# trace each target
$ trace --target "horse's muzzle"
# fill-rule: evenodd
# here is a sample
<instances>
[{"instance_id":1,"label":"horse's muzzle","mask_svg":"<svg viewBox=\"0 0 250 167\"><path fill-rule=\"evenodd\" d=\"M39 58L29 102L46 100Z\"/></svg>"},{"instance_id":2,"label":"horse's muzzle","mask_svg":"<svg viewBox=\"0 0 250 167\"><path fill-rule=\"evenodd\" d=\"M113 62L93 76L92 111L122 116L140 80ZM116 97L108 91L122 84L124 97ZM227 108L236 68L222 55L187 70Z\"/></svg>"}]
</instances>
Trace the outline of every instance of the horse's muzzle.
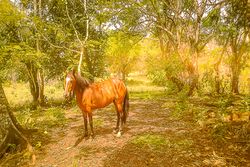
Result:
<instances>
[{"instance_id":1,"label":"horse's muzzle","mask_svg":"<svg viewBox=\"0 0 250 167\"><path fill-rule=\"evenodd\" d=\"M70 93L64 93L64 98L67 100L72 100L73 98L73 92L68 92Z\"/></svg>"}]
</instances>

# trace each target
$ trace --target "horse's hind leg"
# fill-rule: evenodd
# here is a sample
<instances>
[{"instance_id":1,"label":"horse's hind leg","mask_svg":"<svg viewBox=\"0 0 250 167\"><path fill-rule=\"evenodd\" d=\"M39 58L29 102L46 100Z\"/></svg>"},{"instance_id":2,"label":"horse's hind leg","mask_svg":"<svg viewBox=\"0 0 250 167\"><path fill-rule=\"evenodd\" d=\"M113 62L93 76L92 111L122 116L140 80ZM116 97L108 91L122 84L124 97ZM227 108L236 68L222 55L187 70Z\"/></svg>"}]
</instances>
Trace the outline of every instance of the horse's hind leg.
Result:
<instances>
[{"instance_id":1,"label":"horse's hind leg","mask_svg":"<svg viewBox=\"0 0 250 167\"><path fill-rule=\"evenodd\" d=\"M123 126L123 121L121 120L123 120L122 105L122 104L115 102L115 104L117 112L117 126L116 127L118 131L117 136L118 137L122 136L121 135L122 130Z\"/></svg>"},{"instance_id":2,"label":"horse's hind leg","mask_svg":"<svg viewBox=\"0 0 250 167\"><path fill-rule=\"evenodd\" d=\"M120 114L115 104L117 115L117 121L116 126L113 132L116 133L117 133L119 129L120 119Z\"/></svg>"}]
</instances>

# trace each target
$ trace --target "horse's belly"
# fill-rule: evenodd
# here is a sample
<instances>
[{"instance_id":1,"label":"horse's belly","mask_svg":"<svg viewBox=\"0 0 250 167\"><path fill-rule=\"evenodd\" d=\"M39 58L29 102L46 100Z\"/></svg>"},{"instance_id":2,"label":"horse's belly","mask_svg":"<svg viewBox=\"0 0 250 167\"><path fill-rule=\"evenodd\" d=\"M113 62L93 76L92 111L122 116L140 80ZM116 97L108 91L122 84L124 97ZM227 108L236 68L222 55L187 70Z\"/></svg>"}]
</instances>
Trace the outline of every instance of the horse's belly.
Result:
<instances>
[{"instance_id":1,"label":"horse's belly","mask_svg":"<svg viewBox=\"0 0 250 167\"><path fill-rule=\"evenodd\" d=\"M115 100L113 99L107 99L103 100L94 102L91 108L94 109L103 108L107 106L113 102Z\"/></svg>"}]
</instances>

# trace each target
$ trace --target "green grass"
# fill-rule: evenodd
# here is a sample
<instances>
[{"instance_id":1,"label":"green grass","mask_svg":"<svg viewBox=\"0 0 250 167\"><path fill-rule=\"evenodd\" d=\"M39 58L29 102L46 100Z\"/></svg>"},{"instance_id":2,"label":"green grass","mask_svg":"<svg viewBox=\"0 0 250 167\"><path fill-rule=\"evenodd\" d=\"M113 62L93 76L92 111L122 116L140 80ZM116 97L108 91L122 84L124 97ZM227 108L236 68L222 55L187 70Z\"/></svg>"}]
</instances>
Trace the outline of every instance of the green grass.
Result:
<instances>
[{"instance_id":1,"label":"green grass","mask_svg":"<svg viewBox=\"0 0 250 167\"><path fill-rule=\"evenodd\" d=\"M183 119L181 118L185 117L190 114L193 110L193 105L189 103L185 100L186 101L179 101L172 103L174 102L169 102L167 101L163 106L164 108L168 108L171 109L171 116L176 119Z\"/></svg>"},{"instance_id":2,"label":"green grass","mask_svg":"<svg viewBox=\"0 0 250 167\"><path fill-rule=\"evenodd\" d=\"M4 84L4 90L8 101L11 107L22 106L31 104L32 100L32 96L30 92L29 84L27 83L17 83L13 84ZM64 99L63 94L63 85L61 82L57 81L58 82L55 81L51 82L45 83L45 88L44 93L46 97L48 102L61 101L65 100Z\"/></svg>"},{"instance_id":3,"label":"green grass","mask_svg":"<svg viewBox=\"0 0 250 167\"><path fill-rule=\"evenodd\" d=\"M27 83L16 83L11 85L7 84L4 84L4 88L5 94L7 98L10 105L11 106L17 106L31 103L32 101L32 97L29 88L29 84Z\"/></svg>"},{"instance_id":4,"label":"green grass","mask_svg":"<svg viewBox=\"0 0 250 167\"><path fill-rule=\"evenodd\" d=\"M52 83L52 81L48 83L45 86L45 91L44 89L45 93L44 91L46 97L48 98L48 102L49 101L57 99L58 101L58 99L62 100L64 98L63 95L64 91L63 86L63 82L57 81L53 81Z\"/></svg>"},{"instance_id":5,"label":"green grass","mask_svg":"<svg viewBox=\"0 0 250 167\"><path fill-rule=\"evenodd\" d=\"M132 99L160 99L165 96L165 92L161 91L148 91L136 92L130 91L129 94L129 98Z\"/></svg>"},{"instance_id":6,"label":"green grass","mask_svg":"<svg viewBox=\"0 0 250 167\"><path fill-rule=\"evenodd\" d=\"M105 124L104 123L103 119L98 118L94 118L93 121L93 125L96 127L101 127Z\"/></svg>"},{"instance_id":7,"label":"green grass","mask_svg":"<svg viewBox=\"0 0 250 167\"><path fill-rule=\"evenodd\" d=\"M151 81L145 76L141 75L131 75L131 76L127 78L127 80L126 84L128 88L130 98L133 99L147 99L160 98L164 96L165 94L165 88L163 87L153 85Z\"/></svg>"},{"instance_id":8,"label":"green grass","mask_svg":"<svg viewBox=\"0 0 250 167\"><path fill-rule=\"evenodd\" d=\"M160 135L148 134L144 134L142 135L136 136L135 138L131 140L131 143L141 148L146 147L148 147L153 150L159 150L165 147L169 147L170 145L170 141L164 137Z\"/></svg>"},{"instance_id":9,"label":"green grass","mask_svg":"<svg viewBox=\"0 0 250 167\"><path fill-rule=\"evenodd\" d=\"M225 137L229 131L229 124L227 123L219 122L221 123L214 124L211 130L211 136L214 141L218 143L222 143L225 142Z\"/></svg>"},{"instance_id":10,"label":"green grass","mask_svg":"<svg viewBox=\"0 0 250 167\"><path fill-rule=\"evenodd\" d=\"M21 125L22 125L27 128L35 128L45 130L54 126L58 126L63 125L68 122L67 121L65 117L64 109L63 109L59 107L54 107L47 109L43 109L39 108L36 110L32 110L26 109L15 113L16 116Z\"/></svg>"},{"instance_id":11,"label":"green grass","mask_svg":"<svg viewBox=\"0 0 250 167\"><path fill-rule=\"evenodd\" d=\"M175 149L179 150L183 150L188 149L194 145L192 144L194 144L192 140L188 139L185 139L181 140L177 140L172 144Z\"/></svg>"}]
</instances>

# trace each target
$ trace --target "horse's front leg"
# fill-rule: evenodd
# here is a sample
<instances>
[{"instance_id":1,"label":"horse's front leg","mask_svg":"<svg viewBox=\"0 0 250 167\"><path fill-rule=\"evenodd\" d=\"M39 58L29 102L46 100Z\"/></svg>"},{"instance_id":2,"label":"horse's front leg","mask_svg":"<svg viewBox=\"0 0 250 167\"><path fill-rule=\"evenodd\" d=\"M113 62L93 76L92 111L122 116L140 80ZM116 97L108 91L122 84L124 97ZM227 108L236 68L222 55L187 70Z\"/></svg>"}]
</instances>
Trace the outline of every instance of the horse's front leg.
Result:
<instances>
[{"instance_id":1,"label":"horse's front leg","mask_svg":"<svg viewBox=\"0 0 250 167\"><path fill-rule=\"evenodd\" d=\"M92 112L89 112L88 114L89 122L91 130L91 135L93 139L94 137L93 124Z\"/></svg>"},{"instance_id":2,"label":"horse's front leg","mask_svg":"<svg viewBox=\"0 0 250 167\"><path fill-rule=\"evenodd\" d=\"M88 132L87 121L87 112L83 111L84 125L85 128L84 137L87 137L88 136Z\"/></svg>"}]
</instances>

